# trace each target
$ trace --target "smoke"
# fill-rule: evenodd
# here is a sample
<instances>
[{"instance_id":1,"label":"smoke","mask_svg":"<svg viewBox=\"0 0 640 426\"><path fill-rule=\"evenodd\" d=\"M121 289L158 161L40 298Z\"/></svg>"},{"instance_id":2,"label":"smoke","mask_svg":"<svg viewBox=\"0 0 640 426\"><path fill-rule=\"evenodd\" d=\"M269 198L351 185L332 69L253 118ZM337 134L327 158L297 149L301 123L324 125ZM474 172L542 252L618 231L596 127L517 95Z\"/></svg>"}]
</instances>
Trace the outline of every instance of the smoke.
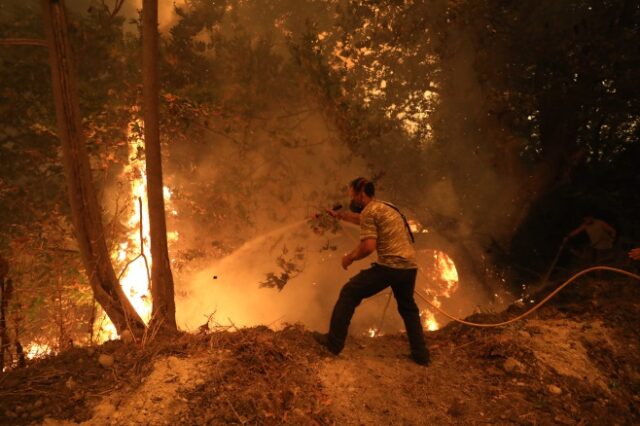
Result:
<instances>
[{"instance_id":1,"label":"smoke","mask_svg":"<svg viewBox=\"0 0 640 426\"><path fill-rule=\"evenodd\" d=\"M355 263L346 271L341 268L340 260L343 253L352 249L358 240L359 228L349 224L336 234L318 235L310 230L306 221L298 221L281 227L247 242L231 254L182 278L181 294L176 298L177 318L180 327L186 330L194 331L211 319L210 326L242 326L265 325L276 328L288 323L301 323L311 329L326 331L334 303L337 299L342 285L359 270L368 268L375 256ZM365 300L357 309L350 328L352 334L360 335L367 334L372 327L384 333L394 333L405 329L397 310L395 301L388 301L392 291L388 289L371 298ZM305 258L300 263L300 274L289 280L280 292L274 288L260 288L269 272L279 271L274 258L286 247L291 252L294 247L303 247ZM472 311L475 306L469 303L475 299L468 294L451 302L445 297L440 297L446 310L456 315ZM415 290L430 299L426 290L435 290L429 277L430 268L420 269ZM420 310L429 309L435 314L440 325L446 324L449 320L428 306L422 299L417 297L416 301ZM427 250L418 252L419 264L429 265L434 252Z\"/></svg>"},{"instance_id":2,"label":"smoke","mask_svg":"<svg viewBox=\"0 0 640 426\"><path fill-rule=\"evenodd\" d=\"M158 20L159 30L163 32L167 31L175 23L178 18L175 12L175 8L183 6L186 2L186 0L160 0L158 3ZM142 0L135 0L132 3L137 11L142 9Z\"/></svg>"},{"instance_id":3,"label":"smoke","mask_svg":"<svg viewBox=\"0 0 640 426\"><path fill-rule=\"evenodd\" d=\"M338 133L326 119L319 104L303 88L299 81L292 81L287 89L292 95L282 98L282 87L268 88L274 96L246 100L262 106L250 116L209 115L193 125L185 140L172 140L165 152L165 183L172 191L172 204L177 214L168 214L168 231L177 231L179 239L168 247L173 260L177 320L181 328L193 330L205 323L211 314L213 323L241 326L266 324L277 327L283 324L300 322L313 329L326 329L332 308L341 287L359 268L366 268L371 258L345 272L341 269L340 260L343 253L352 249L357 242L357 229L344 229L341 234L319 236L307 225L307 219L321 209L346 200L346 183L356 176L369 175L365 161L353 155L338 138ZM275 37L272 52L288 60L283 51L284 39L262 20L252 21L246 11L237 11L235 25L229 25L226 16L221 26L225 38L253 31L252 39ZM280 274L281 270L277 262L284 249L292 251L299 247L303 249L304 259L299 262L300 273L288 281L282 290L260 287L270 273ZM368 302L358 311L353 331L368 329L382 312L384 297ZM177 22L173 4L162 2L159 11L160 30L165 33ZM127 185L108 187L104 193L106 204L111 207ZM122 13L129 17L136 17L142 1L125 3ZM235 90L235 76L225 76L219 91Z\"/></svg>"},{"instance_id":4,"label":"smoke","mask_svg":"<svg viewBox=\"0 0 640 426\"><path fill-rule=\"evenodd\" d=\"M175 12L176 7L185 6L186 0L158 0L158 24L160 32L164 33L172 26L175 24L178 18ZM121 14L129 19L133 18L137 18L139 11L142 10L142 6L143 0L134 0L132 1L125 1L121 9ZM81 2L87 0L75 0ZM107 1L107 6L111 6Z\"/></svg>"},{"instance_id":5,"label":"smoke","mask_svg":"<svg viewBox=\"0 0 640 426\"><path fill-rule=\"evenodd\" d=\"M436 197L429 198L435 209L450 214L453 205L461 218L460 237L464 239L473 239L478 246L489 247L492 239L506 245L519 221L521 204L517 202L522 185L517 151L521 145L516 136L510 133L506 125L498 120L491 104L490 94L480 81L488 65L483 62L482 42L473 28L460 24L450 26L447 46L447 55L443 57L442 67L447 77L444 93L438 112L446 126L443 130L446 141L442 166L450 169L442 180L448 184L437 183L432 189ZM492 52L496 57L501 52Z\"/></svg>"},{"instance_id":6,"label":"smoke","mask_svg":"<svg viewBox=\"0 0 640 426\"><path fill-rule=\"evenodd\" d=\"M186 297L177 299L178 322L186 329L192 329L204 323L208 314L214 314L214 322L242 326L266 324L276 327L284 323L303 323L312 328L318 329L326 327L330 310L341 284L347 281L349 274L339 267L340 254L350 248L348 239L340 236L334 237L332 242L339 251L322 252L325 241L312 233L303 220L274 230L246 243L232 254L184 279L186 286ZM285 246L289 249L304 247L305 259L300 262L301 273L287 282L281 292L274 288L260 288L259 283L265 281L268 272L279 272L275 259Z\"/></svg>"},{"instance_id":7,"label":"smoke","mask_svg":"<svg viewBox=\"0 0 640 426\"><path fill-rule=\"evenodd\" d=\"M345 205L343 187L355 176L371 176L370 165L350 152L339 138L339 133L322 113L323 106L305 91L303 83L291 81L291 86L299 85L286 100L275 94L250 118L209 117L194 127L191 143L170 143L165 179L175 196L176 217L170 217L168 229L178 231L180 238L169 250L181 266L175 268L177 318L181 327L192 330L203 324L212 313L214 322L240 326L302 322L310 328L324 330L341 286L371 259L360 262L346 272L340 268L340 256L357 244L357 231L347 229L335 236L317 236L309 228L305 220L320 208L329 207L340 200ZM483 249L474 230L493 228L480 209L468 206L489 206L494 195L492 189L501 184L499 176L485 165L488 160L483 152L470 154L470 136L482 114L482 94L475 78L470 44L462 43L448 65L455 71L451 78L456 88L440 113L451 121L459 120L460 125L452 131L446 154L457 160L449 175L426 187L414 185L424 192L413 198L421 200L414 208L419 211L426 207L448 217L459 217L461 211L467 209L456 232L479 257ZM289 60L283 34L274 30L271 18L257 19L258 11L245 3L245 9L234 12L234 25L225 17L221 27L224 36L232 36L239 26L255 40L261 37L273 37L273 51L285 61ZM259 287L269 273L280 273L277 260L285 248L291 251L302 246L305 256L300 274L289 281L281 291ZM382 295L364 303L357 311L353 331L358 332L379 325L386 298ZM481 297L465 286L465 294L445 307L457 314L470 312ZM173 2L161 2L159 12L160 30L165 33L177 22ZM402 325L392 303L385 321L389 330L401 329ZM126 3L125 15L134 16L142 1ZM221 93L232 90L234 82L222 79ZM419 291L430 287L423 274L419 279ZM393 192L390 201L404 194ZM304 21L304 13L300 13L297 25ZM385 198L384 189L378 196Z\"/></svg>"},{"instance_id":8,"label":"smoke","mask_svg":"<svg viewBox=\"0 0 640 426\"><path fill-rule=\"evenodd\" d=\"M312 231L306 220L324 207L329 208L337 201L344 203L346 183L355 176L367 173L365 165L342 146L319 113L312 112L285 119L286 123L295 122L295 128L289 131L285 141L275 139L273 134L261 120L247 130L226 137L209 135L209 140L199 148L193 174L184 175L174 171L169 184L186 191L206 183L209 201L202 200L210 214L184 221L180 220L184 208L176 200L178 215L176 222L180 235L176 250L206 249L221 244L236 250L218 260L209 255L192 264L187 272L176 275L177 301L177 318L181 327L192 330L204 323L209 315L214 313L214 322L240 326L267 324L276 327L284 323L302 323L313 329L325 329L340 288L355 271L343 271L340 265L341 255L356 246L358 229L345 228L338 234L327 233L321 236ZM286 251L291 254L299 247L303 250L304 260L294 260L300 273L286 283L282 290L259 287L270 272L279 275L282 271L276 260ZM248 133L250 150L233 141ZM358 316L364 321L360 328L372 326L366 309ZM272 117L279 115L274 110L267 121L273 125ZM215 220L216 213L223 215Z\"/></svg>"},{"instance_id":9,"label":"smoke","mask_svg":"<svg viewBox=\"0 0 640 426\"><path fill-rule=\"evenodd\" d=\"M166 33L177 21L178 17L175 12L175 8L186 5L186 0L158 0L158 25L161 33ZM65 4L68 9L74 13L83 14L91 7L100 8L107 7L111 12L116 4L117 0L105 0L103 3L96 0L66 0ZM143 0L125 0L120 9L118 15L123 16L128 20L137 19L142 8ZM134 26L128 26L127 30L134 31Z\"/></svg>"}]
</instances>

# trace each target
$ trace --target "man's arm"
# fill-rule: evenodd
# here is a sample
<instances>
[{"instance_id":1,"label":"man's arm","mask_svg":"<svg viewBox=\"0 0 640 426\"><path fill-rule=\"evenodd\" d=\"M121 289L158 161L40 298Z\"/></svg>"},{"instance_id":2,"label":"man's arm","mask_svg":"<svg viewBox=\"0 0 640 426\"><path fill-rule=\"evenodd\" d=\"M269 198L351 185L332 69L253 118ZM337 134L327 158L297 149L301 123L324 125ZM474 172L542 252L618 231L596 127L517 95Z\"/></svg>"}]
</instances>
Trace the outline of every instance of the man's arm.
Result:
<instances>
[{"instance_id":1,"label":"man's arm","mask_svg":"<svg viewBox=\"0 0 640 426\"><path fill-rule=\"evenodd\" d=\"M345 254L342 259L342 267L346 270L354 261L362 259L366 257L372 253L376 250L376 246L377 240L374 238L367 238L360 241L356 248L349 253Z\"/></svg>"},{"instance_id":2,"label":"man's arm","mask_svg":"<svg viewBox=\"0 0 640 426\"><path fill-rule=\"evenodd\" d=\"M586 229L585 224L583 223L568 234L565 238L565 240L567 240L577 235Z\"/></svg>"},{"instance_id":3,"label":"man's arm","mask_svg":"<svg viewBox=\"0 0 640 426\"><path fill-rule=\"evenodd\" d=\"M615 238L617 232L615 228L614 228L608 223L604 221L601 220L599 221L607 233L613 238Z\"/></svg>"},{"instance_id":4,"label":"man's arm","mask_svg":"<svg viewBox=\"0 0 640 426\"><path fill-rule=\"evenodd\" d=\"M360 214L358 213L347 211L343 212L339 212L332 210L326 210L326 211L329 215L338 219L342 220L358 225L360 224Z\"/></svg>"}]
</instances>

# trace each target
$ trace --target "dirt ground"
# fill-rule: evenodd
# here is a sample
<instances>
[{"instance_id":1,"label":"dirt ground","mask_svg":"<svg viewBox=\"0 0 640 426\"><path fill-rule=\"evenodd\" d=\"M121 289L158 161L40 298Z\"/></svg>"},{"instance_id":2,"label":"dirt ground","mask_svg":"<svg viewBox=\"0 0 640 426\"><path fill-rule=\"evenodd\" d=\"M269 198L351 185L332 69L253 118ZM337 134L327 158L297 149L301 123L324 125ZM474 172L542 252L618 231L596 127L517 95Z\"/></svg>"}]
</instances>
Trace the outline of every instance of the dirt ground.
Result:
<instances>
[{"instance_id":1,"label":"dirt ground","mask_svg":"<svg viewBox=\"0 0 640 426\"><path fill-rule=\"evenodd\" d=\"M418 366L409 359L406 337L400 334L373 338L351 336L343 353L337 358L322 350L302 326L291 326L276 332L264 327L183 336L169 341L142 345L111 342L96 348L77 348L0 375L0 424L87 425L190 425L214 424L273 425L604 425L640 425L640 283L625 279L592 279L570 286L531 317L506 327L483 329L454 324L427 335L433 362L428 368ZM492 322L515 316L525 308L514 306L500 314L475 314L471 319L480 322ZM100 365L100 355L112 356L113 365Z\"/></svg>"}]
</instances>

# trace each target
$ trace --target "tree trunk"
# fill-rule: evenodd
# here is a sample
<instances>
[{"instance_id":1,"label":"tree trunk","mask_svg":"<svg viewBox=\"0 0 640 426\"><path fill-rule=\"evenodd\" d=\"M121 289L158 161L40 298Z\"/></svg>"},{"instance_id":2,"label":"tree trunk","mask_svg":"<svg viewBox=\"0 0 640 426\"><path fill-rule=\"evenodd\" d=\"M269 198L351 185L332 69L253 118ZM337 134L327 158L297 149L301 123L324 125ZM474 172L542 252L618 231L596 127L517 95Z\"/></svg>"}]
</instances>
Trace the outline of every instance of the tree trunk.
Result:
<instances>
[{"instance_id":1,"label":"tree trunk","mask_svg":"<svg viewBox=\"0 0 640 426\"><path fill-rule=\"evenodd\" d=\"M88 154L86 150L81 124L75 77L76 70L69 44L64 4L63 0L42 0L46 35L49 45L53 90L59 135L62 144L64 168L74 228L83 262L96 299L104 309L119 333L130 327L136 334L145 327L143 322L125 295L120 286L112 266L104 235L101 213L93 183Z\"/></svg>"},{"instance_id":2,"label":"tree trunk","mask_svg":"<svg viewBox=\"0 0 640 426\"><path fill-rule=\"evenodd\" d=\"M528 178L521 185L520 212L514 216L511 228L511 237L523 222L531 207L541 196L549 192L552 188L565 181L576 164L577 157L580 153L576 142L578 131L577 103L570 101L574 98L568 93L562 103L556 98L546 102L541 102L540 109L540 137L543 149L543 158L537 165L527 171Z\"/></svg>"},{"instance_id":3,"label":"tree trunk","mask_svg":"<svg viewBox=\"0 0 640 426\"><path fill-rule=\"evenodd\" d=\"M0 374L2 373L4 366L4 356L5 352L8 352L9 343L6 322L6 312L12 289L11 279L5 279L8 272L8 265L4 259L0 256Z\"/></svg>"},{"instance_id":4,"label":"tree trunk","mask_svg":"<svg viewBox=\"0 0 640 426\"><path fill-rule=\"evenodd\" d=\"M174 287L167 246L165 211L164 206L160 139L159 132L159 92L158 59L157 0L144 0L142 24L143 32L143 110L148 204L152 260L151 287L153 303L151 324L158 324L167 331L176 331L174 292Z\"/></svg>"},{"instance_id":5,"label":"tree trunk","mask_svg":"<svg viewBox=\"0 0 640 426\"><path fill-rule=\"evenodd\" d=\"M580 149L576 144L579 124L579 103L575 100L576 96L571 93L565 93L563 99L553 96L540 102L540 136L543 152L543 160L535 171L535 177L531 180L528 189L531 195L536 198L547 192L550 187L567 178L570 171L575 165L572 159Z\"/></svg>"}]
</instances>

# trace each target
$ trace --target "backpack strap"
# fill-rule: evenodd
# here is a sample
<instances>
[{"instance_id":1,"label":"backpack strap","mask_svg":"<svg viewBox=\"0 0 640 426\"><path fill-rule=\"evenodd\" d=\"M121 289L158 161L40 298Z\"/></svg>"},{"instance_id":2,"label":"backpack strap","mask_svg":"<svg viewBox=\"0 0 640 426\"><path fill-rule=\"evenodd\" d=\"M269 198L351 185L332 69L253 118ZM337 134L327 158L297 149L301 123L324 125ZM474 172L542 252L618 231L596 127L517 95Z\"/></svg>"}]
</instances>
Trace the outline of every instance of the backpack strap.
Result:
<instances>
[{"instance_id":1,"label":"backpack strap","mask_svg":"<svg viewBox=\"0 0 640 426\"><path fill-rule=\"evenodd\" d=\"M415 240L409 224L406 218L403 214L397 207L390 203L382 201L382 203L390 207L400 214L401 218L402 218L409 235L412 243L415 243Z\"/></svg>"}]
</instances>

